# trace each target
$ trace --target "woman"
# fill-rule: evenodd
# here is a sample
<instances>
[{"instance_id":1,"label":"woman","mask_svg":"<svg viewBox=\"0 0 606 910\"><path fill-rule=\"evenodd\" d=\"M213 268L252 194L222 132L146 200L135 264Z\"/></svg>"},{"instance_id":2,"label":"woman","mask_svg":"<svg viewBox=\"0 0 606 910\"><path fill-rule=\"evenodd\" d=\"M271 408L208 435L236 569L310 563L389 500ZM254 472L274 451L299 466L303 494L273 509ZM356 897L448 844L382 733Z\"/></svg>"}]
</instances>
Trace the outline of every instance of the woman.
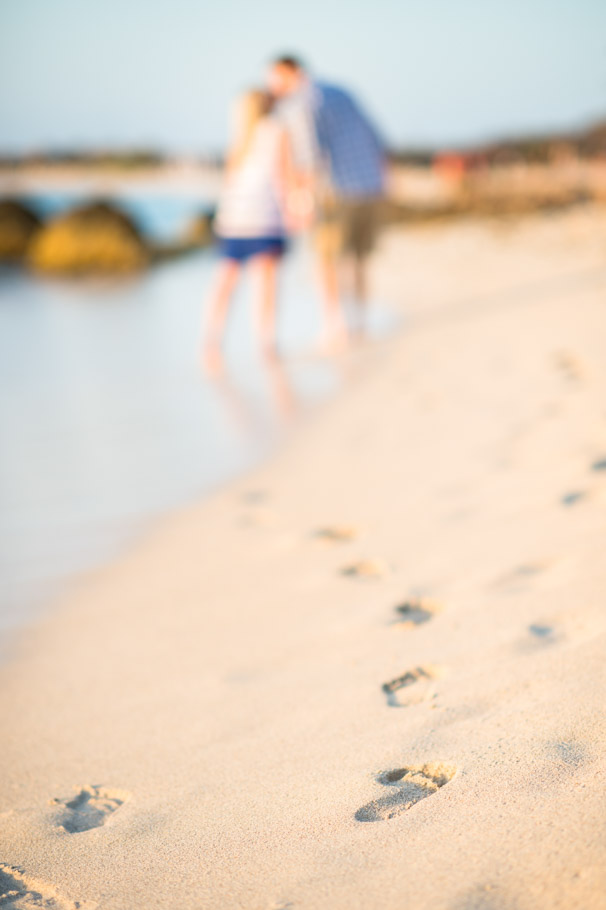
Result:
<instances>
[{"instance_id":1,"label":"woman","mask_svg":"<svg viewBox=\"0 0 606 910\"><path fill-rule=\"evenodd\" d=\"M296 192L297 179L293 170L289 138L283 126L271 115L272 101L270 94L255 89L246 93L239 99L236 110L234 138L227 160L225 181L215 224L220 243L221 260L214 288L208 306L208 318L204 346L204 357L207 368L213 371L220 367L221 347L231 300L244 265L249 262L258 282L257 333L262 350L268 355L275 351L276 317L276 281L278 264L285 251L287 230L296 226L289 201L301 199Z\"/></svg>"}]
</instances>

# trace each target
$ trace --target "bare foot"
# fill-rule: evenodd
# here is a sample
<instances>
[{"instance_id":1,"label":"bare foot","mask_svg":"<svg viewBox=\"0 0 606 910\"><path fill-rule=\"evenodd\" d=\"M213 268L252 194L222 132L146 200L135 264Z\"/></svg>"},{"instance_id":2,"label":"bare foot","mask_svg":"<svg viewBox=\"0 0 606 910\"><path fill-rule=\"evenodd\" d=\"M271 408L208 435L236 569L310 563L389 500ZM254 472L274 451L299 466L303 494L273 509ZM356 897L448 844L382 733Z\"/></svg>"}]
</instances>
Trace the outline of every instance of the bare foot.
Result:
<instances>
[{"instance_id":1,"label":"bare foot","mask_svg":"<svg viewBox=\"0 0 606 910\"><path fill-rule=\"evenodd\" d=\"M319 346L321 353L329 356L342 353L348 348L350 341L350 336L347 328L344 324L335 327L330 331L324 331L321 337Z\"/></svg>"},{"instance_id":2,"label":"bare foot","mask_svg":"<svg viewBox=\"0 0 606 910\"><path fill-rule=\"evenodd\" d=\"M208 343L202 350L201 357L203 367L206 373L211 376L218 376L222 374L224 365L223 357L220 345Z\"/></svg>"},{"instance_id":3,"label":"bare foot","mask_svg":"<svg viewBox=\"0 0 606 910\"><path fill-rule=\"evenodd\" d=\"M261 341L261 353L266 363L273 364L279 361L280 357L276 343L274 339L267 339Z\"/></svg>"}]
</instances>

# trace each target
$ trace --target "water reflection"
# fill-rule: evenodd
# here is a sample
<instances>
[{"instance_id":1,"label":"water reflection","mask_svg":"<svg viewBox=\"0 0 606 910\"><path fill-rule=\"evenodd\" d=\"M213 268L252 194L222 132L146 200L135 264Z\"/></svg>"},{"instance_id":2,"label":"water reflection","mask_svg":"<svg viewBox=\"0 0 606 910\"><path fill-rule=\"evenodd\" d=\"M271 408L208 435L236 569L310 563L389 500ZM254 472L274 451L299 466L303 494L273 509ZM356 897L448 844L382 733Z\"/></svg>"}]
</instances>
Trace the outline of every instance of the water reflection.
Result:
<instances>
[{"instance_id":1,"label":"water reflection","mask_svg":"<svg viewBox=\"0 0 606 910\"><path fill-rule=\"evenodd\" d=\"M204 373L218 396L233 427L237 429L242 439L248 435L263 432L258 405L245 387L239 384L237 374L222 357L214 362L212 369L204 368ZM294 419L300 407L301 403L286 365L280 356L266 353L259 356L259 367L266 386L267 398L279 423L285 426Z\"/></svg>"}]
</instances>

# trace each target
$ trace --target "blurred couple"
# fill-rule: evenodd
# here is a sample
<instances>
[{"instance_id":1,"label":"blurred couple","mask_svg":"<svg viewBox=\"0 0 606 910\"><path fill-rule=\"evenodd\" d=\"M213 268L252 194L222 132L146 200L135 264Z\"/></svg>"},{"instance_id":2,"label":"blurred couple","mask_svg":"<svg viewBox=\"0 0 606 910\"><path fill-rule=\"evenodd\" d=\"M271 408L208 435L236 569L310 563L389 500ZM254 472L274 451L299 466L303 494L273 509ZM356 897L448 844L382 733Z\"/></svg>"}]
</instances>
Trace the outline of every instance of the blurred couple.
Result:
<instances>
[{"instance_id":1,"label":"blurred couple","mask_svg":"<svg viewBox=\"0 0 606 910\"><path fill-rule=\"evenodd\" d=\"M384 150L376 129L351 94L342 88L313 79L296 57L284 56L273 60L268 71L268 89L248 91L241 96L236 105L232 140L226 164L226 174L215 223L221 259L208 307L202 354L208 371L215 372L221 367L221 349L233 294L244 266L249 266L257 284L257 331L260 348L268 357L276 354L276 292L279 264L288 247L288 236L311 228L317 259L323 305L322 347L335 351L345 346L350 335L342 300L347 287L361 307L366 299L366 261L375 241L378 219L378 204L384 189Z\"/></svg>"}]
</instances>

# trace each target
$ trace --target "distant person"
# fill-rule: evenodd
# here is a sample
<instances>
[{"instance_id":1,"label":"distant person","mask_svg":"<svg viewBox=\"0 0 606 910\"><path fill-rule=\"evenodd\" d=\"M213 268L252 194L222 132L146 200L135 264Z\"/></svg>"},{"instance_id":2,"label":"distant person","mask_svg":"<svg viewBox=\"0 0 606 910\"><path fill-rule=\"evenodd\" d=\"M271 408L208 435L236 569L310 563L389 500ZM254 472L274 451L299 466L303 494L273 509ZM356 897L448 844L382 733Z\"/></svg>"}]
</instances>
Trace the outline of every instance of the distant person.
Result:
<instances>
[{"instance_id":1,"label":"distant person","mask_svg":"<svg viewBox=\"0 0 606 910\"><path fill-rule=\"evenodd\" d=\"M375 128L352 95L342 88L313 79L296 57L284 56L276 59L270 66L268 82L271 93L281 101L277 109L291 137L297 167L305 174L317 201L315 234L324 304L324 339L330 346L347 341L348 329L343 307L343 271L349 270L351 287L359 307L358 318L362 316L367 296L367 259L374 246L378 224L378 203L384 194L385 180L385 157L383 145Z\"/></svg>"},{"instance_id":2,"label":"distant person","mask_svg":"<svg viewBox=\"0 0 606 910\"><path fill-rule=\"evenodd\" d=\"M219 240L221 260L214 288L208 306L208 315L203 344L203 356L206 368L215 373L221 365L221 350L232 297L244 265L249 263L258 284L257 334L261 348L267 355L275 353L276 335L276 282L278 265L286 249L288 228L295 225L289 211L288 199L295 180L289 135L285 127L272 113L273 99L266 91L255 90L244 93L236 104L234 134L227 159L224 186L220 197L215 227Z\"/></svg>"}]
</instances>

